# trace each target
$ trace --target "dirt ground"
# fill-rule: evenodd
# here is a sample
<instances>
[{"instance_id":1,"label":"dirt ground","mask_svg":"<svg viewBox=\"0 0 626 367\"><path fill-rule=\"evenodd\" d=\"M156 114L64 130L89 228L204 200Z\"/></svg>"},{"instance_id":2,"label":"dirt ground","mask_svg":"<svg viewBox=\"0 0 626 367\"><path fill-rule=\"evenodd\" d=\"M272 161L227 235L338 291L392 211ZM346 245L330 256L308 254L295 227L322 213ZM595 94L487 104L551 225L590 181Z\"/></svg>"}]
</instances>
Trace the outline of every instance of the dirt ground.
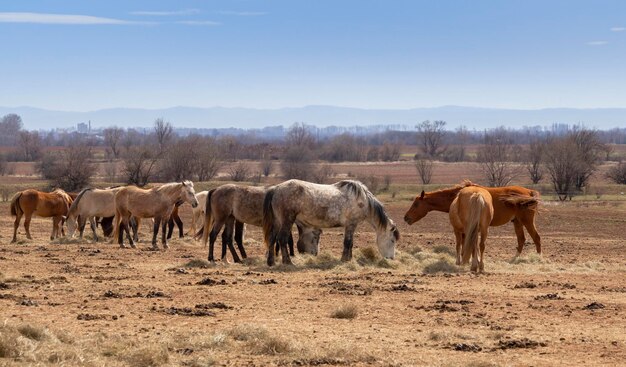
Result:
<instances>
[{"instance_id":1,"label":"dirt ground","mask_svg":"<svg viewBox=\"0 0 626 367\"><path fill-rule=\"evenodd\" d=\"M204 261L208 253L201 244L188 238L172 240L170 250L150 251L148 226L142 227L142 240L136 249L120 249L117 245L87 240L48 240L51 225L48 219L34 219L32 227L33 240L27 241L22 227L16 244L9 244L13 227L7 202L0 204L0 365L43 365L50 364L107 366L116 365L150 366L167 365L204 366L328 365L423 366L522 366L623 365L626 360L626 202L564 203L545 202L537 223L543 242L544 257L537 257L533 244L527 244L522 258L513 259L516 244L512 224L492 229L487 244L485 274L475 275L453 265L453 238L445 213L432 213L409 228L402 220L410 200L382 198L402 233L395 261L378 258L373 229L362 223L355 238L355 260L341 264L342 231L326 229L321 239L321 256L296 256L293 267L268 268L264 263L260 229L249 225L246 240L249 257L244 265L220 263L211 266ZM184 223L189 224L190 207L182 210Z\"/></svg>"}]
</instances>

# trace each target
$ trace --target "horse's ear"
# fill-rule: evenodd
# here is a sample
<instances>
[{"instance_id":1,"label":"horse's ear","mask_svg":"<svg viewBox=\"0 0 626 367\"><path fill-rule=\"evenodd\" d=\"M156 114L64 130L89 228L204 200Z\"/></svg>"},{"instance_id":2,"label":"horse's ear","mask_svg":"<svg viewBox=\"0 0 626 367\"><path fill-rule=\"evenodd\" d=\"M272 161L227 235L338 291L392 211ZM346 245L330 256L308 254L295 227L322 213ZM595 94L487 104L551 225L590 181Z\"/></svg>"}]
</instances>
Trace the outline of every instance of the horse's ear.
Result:
<instances>
[{"instance_id":1,"label":"horse's ear","mask_svg":"<svg viewBox=\"0 0 626 367\"><path fill-rule=\"evenodd\" d=\"M183 181L181 182L183 186L187 186L186 181Z\"/></svg>"},{"instance_id":2,"label":"horse's ear","mask_svg":"<svg viewBox=\"0 0 626 367\"><path fill-rule=\"evenodd\" d=\"M420 195L420 199L423 199L425 195L425 191L423 190L422 190Z\"/></svg>"}]
</instances>

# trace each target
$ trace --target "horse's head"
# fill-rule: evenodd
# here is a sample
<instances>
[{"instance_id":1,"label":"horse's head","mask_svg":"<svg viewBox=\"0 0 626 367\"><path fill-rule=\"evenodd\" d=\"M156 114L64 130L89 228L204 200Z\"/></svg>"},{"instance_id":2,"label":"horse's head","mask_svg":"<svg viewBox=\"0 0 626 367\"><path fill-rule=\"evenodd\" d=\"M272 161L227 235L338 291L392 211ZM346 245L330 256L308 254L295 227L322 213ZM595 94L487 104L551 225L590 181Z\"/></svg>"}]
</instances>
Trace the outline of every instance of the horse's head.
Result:
<instances>
[{"instance_id":1,"label":"horse's head","mask_svg":"<svg viewBox=\"0 0 626 367\"><path fill-rule=\"evenodd\" d=\"M184 202L188 202L195 209L198 205L198 201L195 195L194 187L192 182L187 180L182 182L181 194L181 198Z\"/></svg>"},{"instance_id":2,"label":"horse's head","mask_svg":"<svg viewBox=\"0 0 626 367\"><path fill-rule=\"evenodd\" d=\"M425 193L422 189L421 195L416 196L411 206L406 213L404 217L405 222L410 225L418 221L424 217L430 210L428 202L425 199Z\"/></svg>"},{"instance_id":3,"label":"horse's head","mask_svg":"<svg viewBox=\"0 0 626 367\"><path fill-rule=\"evenodd\" d=\"M68 229L68 235L66 235L70 238L73 238L78 225L77 217L73 215L68 215L70 216L63 216L63 220L66 222Z\"/></svg>"},{"instance_id":4,"label":"horse's head","mask_svg":"<svg viewBox=\"0 0 626 367\"><path fill-rule=\"evenodd\" d=\"M400 233L395 224L391 219L388 219L387 225L385 226L384 230L379 230L377 233L377 244L380 254L385 258L393 259L395 256L395 246L400 237Z\"/></svg>"}]
</instances>

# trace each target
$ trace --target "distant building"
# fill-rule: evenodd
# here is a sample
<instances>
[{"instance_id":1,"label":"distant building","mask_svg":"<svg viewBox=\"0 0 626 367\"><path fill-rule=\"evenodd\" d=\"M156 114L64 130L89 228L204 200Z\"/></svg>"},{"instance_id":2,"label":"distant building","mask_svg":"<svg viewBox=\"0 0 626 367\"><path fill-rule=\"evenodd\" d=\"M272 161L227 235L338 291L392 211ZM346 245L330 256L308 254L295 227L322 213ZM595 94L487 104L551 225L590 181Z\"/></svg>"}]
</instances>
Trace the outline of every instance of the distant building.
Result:
<instances>
[{"instance_id":1,"label":"distant building","mask_svg":"<svg viewBox=\"0 0 626 367\"><path fill-rule=\"evenodd\" d=\"M91 123L90 121L87 123L78 123L77 126L77 132L79 133L83 133L87 134L91 132Z\"/></svg>"}]
</instances>

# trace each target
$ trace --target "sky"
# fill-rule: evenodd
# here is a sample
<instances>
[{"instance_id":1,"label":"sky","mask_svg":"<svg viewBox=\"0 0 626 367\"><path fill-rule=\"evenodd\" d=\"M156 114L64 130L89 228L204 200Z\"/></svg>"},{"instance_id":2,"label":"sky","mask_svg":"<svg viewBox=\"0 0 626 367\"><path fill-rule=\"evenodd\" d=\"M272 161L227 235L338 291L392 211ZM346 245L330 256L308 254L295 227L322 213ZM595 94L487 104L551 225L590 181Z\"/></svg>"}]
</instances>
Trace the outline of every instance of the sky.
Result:
<instances>
[{"instance_id":1,"label":"sky","mask_svg":"<svg viewBox=\"0 0 626 367\"><path fill-rule=\"evenodd\" d=\"M379 109L401 109L450 105L524 109L559 107L587 108L602 107L626 107L626 0L527 0L523 1L469 0L355 0L288 0L170 1L148 0L118 1L0 0L0 106L31 106L56 110L85 111L114 107L163 108L175 106L275 108L326 105Z\"/></svg>"}]
</instances>

